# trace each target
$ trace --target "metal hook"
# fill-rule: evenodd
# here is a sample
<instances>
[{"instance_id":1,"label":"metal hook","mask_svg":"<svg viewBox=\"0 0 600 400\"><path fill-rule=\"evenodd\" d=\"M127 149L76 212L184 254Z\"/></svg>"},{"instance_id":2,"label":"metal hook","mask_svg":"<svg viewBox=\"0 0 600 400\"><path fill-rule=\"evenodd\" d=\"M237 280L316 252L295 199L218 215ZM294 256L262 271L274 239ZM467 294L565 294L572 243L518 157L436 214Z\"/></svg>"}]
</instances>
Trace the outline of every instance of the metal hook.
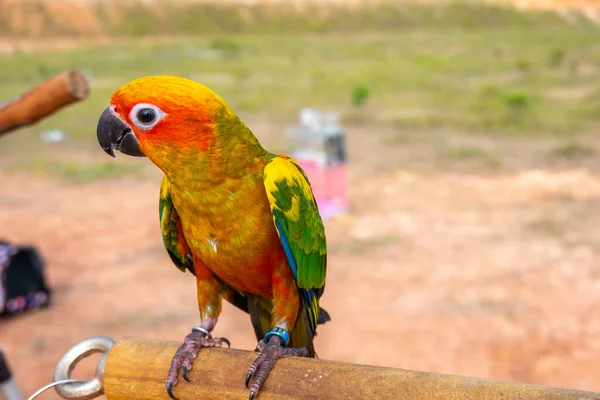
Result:
<instances>
[{"instance_id":1,"label":"metal hook","mask_svg":"<svg viewBox=\"0 0 600 400\"><path fill-rule=\"evenodd\" d=\"M104 367L107 355L109 351L116 342L111 338L99 336L85 339L75 345L65 353L57 363L55 370L52 384L45 387L32 396L30 400L46 389L53 386L59 395L66 399L90 400L103 394L103 379ZM104 353L96 369L95 376L89 380L76 380L70 378L71 373L79 361L94 353Z\"/></svg>"}]
</instances>

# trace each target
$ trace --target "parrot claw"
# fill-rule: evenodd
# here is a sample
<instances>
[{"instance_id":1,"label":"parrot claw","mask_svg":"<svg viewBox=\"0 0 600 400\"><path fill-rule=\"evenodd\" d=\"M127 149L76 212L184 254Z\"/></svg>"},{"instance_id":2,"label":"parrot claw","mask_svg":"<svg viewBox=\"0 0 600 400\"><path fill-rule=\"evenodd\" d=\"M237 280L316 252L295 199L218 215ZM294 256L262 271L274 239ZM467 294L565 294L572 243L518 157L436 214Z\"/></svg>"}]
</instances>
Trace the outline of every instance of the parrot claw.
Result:
<instances>
[{"instance_id":1,"label":"parrot claw","mask_svg":"<svg viewBox=\"0 0 600 400\"><path fill-rule=\"evenodd\" d=\"M171 399L176 400L180 400L174 396L172 392L173 386L173 382L169 381L168 381L166 385L166 389L168 394Z\"/></svg>"},{"instance_id":2,"label":"parrot claw","mask_svg":"<svg viewBox=\"0 0 600 400\"><path fill-rule=\"evenodd\" d=\"M253 374L251 371L248 371L247 376L246 374L245 384L246 388L249 388L249 383L251 378Z\"/></svg>"},{"instance_id":3,"label":"parrot claw","mask_svg":"<svg viewBox=\"0 0 600 400\"><path fill-rule=\"evenodd\" d=\"M220 338L218 339L222 341L221 342L225 343L229 349L231 348L231 344L229 340L225 338Z\"/></svg>"},{"instance_id":4,"label":"parrot claw","mask_svg":"<svg viewBox=\"0 0 600 400\"><path fill-rule=\"evenodd\" d=\"M285 357L294 356L307 357L309 353L307 349L303 348L283 348L281 338L272 335L267 344L261 341L255 351L260 351L260 354L251 365L246 376L246 388L252 376L256 375L255 380L250 389L249 400L253 400L258 395L263 384L268 377L277 360Z\"/></svg>"},{"instance_id":5,"label":"parrot claw","mask_svg":"<svg viewBox=\"0 0 600 400\"><path fill-rule=\"evenodd\" d=\"M182 376L187 382L191 382L187 374L188 373L188 369L184 366L186 365L182 365L181 368L180 372Z\"/></svg>"},{"instance_id":6,"label":"parrot claw","mask_svg":"<svg viewBox=\"0 0 600 400\"><path fill-rule=\"evenodd\" d=\"M213 338L198 330L194 330L187 335L183 343L176 352L172 360L168 375L166 388L169 395L173 400L179 400L173 394L173 387L177 384L177 380L179 373L185 381L190 382L189 372L192 368L192 364L202 347L220 347L225 343L230 348L230 341L225 338Z\"/></svg>"}]
</instances>

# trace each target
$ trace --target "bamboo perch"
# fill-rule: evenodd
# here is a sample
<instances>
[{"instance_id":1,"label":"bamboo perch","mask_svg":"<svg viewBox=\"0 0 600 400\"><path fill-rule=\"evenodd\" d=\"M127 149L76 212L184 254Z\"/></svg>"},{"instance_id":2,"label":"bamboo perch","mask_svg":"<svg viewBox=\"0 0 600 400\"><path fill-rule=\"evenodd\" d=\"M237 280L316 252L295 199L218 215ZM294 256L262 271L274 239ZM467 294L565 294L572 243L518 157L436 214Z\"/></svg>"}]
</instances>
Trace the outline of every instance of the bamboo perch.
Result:
<instances>
[{"instance_id":1,"label":"bamboo perch","mask_svg":"<svg viewBox=\"0 0 600 400\"><path fill-rule=\"evenodd\" d=\"M286 358L279 361L266 382L257 400L325 399L430 400L496 400L505 399L538 400L600 400L600 393L596 393L466 377L302 358ZM107 400L146 400L169 399L165 389L165 382L171 359L180 343L133 338L124 338L116 343L109 352L104 369L104 388ZM213 348L201 349L189 375L192 382L188 383L181 379L174 389L175 396L182 400L193 399L248 399L248 390L244 386L244 380L247 369L256 356L253 352Z\"/></svg>"},{"instance_id":2,"label":"bamboo perch","mask_svg":"<svg viewBox=\"0 0 600 400\"><path fill-rule=\"evenodd\" d=\"M67 71L56 76L50 79L17 97L0 104L0 136L18 128L33 124L68 105L85 99L89 94L89 86L85 77L77 71Z\"/></svg>"}]
</instances>

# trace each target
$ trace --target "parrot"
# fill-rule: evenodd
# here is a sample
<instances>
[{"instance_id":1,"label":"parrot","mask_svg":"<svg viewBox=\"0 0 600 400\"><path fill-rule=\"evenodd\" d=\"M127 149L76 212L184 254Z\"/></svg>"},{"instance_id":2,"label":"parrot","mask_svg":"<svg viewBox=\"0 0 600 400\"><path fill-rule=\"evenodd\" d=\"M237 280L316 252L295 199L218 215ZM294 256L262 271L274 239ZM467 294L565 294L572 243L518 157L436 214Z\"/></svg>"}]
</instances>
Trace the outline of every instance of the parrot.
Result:
<instances>
[{"instance_id":1,"label":"parrot","mask_svg":"<svg viewBox=\"0 0 600 400\"><path fill-rule=\"evenodd\" d=\"M194 327L174 354L166 380L166 392L174 400L173 389L179 377L189 381L188 374L201 347L231 346L227 338L211 336L222 310L223 299L249 314L258 345L254 351L259 355L250 365L245 378L250 400L257 396L278 359L291 356L317 358L313 343L318 325L331 321L330 314L319 305L326 283L327 253L325 229L308 177L297 161L287 155L271 153L264 149L256 137L219 95L200 82L177 76L157 75L138 78L126 83L112 94L107 108L101 113L97 125L97 139L104 152L115 158L114 150L127 155L147 158L163 172L159 194L159 221L163 244L176 269L195 275L200 324Z\"/></svg>"}]
</instances>

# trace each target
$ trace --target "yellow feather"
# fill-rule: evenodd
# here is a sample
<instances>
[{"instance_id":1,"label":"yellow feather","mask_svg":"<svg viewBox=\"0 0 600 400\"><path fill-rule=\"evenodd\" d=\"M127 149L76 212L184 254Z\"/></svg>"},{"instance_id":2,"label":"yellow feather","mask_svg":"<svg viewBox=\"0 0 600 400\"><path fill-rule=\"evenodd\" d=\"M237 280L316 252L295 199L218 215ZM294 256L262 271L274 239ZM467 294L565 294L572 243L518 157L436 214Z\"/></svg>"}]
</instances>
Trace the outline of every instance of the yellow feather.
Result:
<instances>
[{"instance_id":1,"label":"yellow feather","mask_svg":"<svg viewBox=\"0 0 600 400\"><path fill-rule=\"evenodd\" d=\"M292 187L297 185L300 181L302 191L305 197L308 199L314 200L312 191L308 183L297 168L300 168L299 164L291 158L276 157L267 164L264 171L266 179L265 180L265 185L267 189L267 194L271 203L274 204L274 198L271 194L272 191L276 191L275 179L269 179L269 175L279 177L283 177L288 185Z\"/></svg>"}]
</instances>

